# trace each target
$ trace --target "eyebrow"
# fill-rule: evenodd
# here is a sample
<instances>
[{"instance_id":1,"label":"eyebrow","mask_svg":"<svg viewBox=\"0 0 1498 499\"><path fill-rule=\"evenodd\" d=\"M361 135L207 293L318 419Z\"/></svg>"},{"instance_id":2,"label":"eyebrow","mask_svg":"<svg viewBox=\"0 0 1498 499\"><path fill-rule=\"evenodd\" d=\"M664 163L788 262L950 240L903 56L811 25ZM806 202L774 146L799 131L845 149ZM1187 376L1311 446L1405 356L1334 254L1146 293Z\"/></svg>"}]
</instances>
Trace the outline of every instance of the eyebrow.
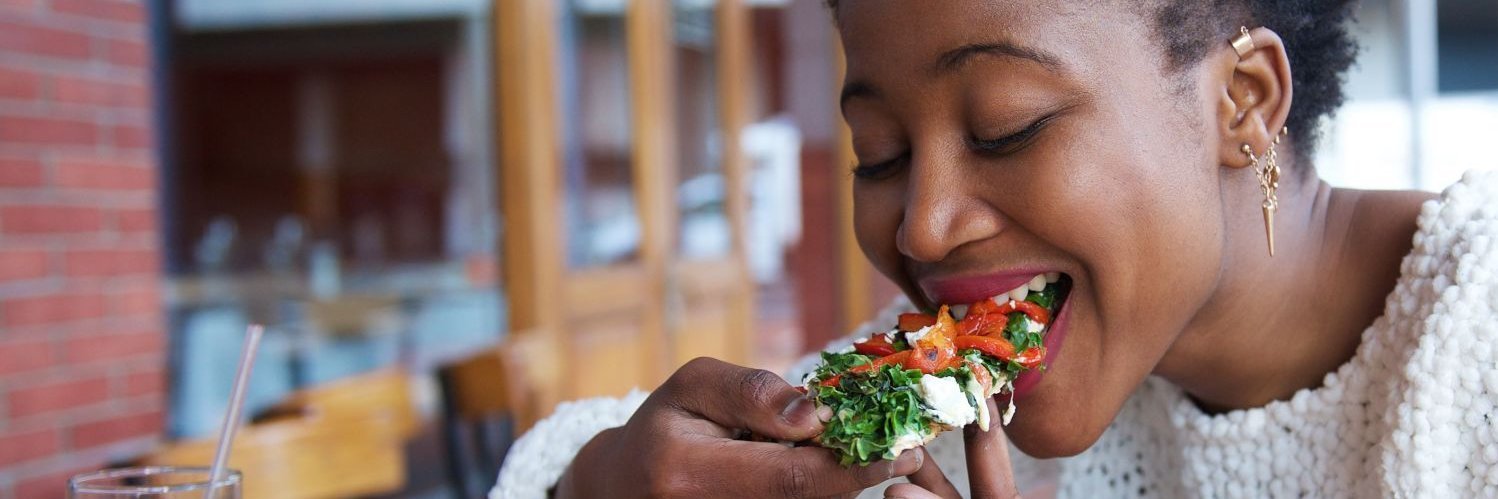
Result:
<instances>
[{"instance_id":1,"label":"eyebrow","mask_svg":"<svg viewBox=\"0 0 1498 499\"><path fill-rule=\"evenodd\" d=\"M938 57L930 70L935 76L955 71L977 56L989 56L1014 58L1032 61L1053 72L1060 72L1065 68L1058 58L1046 52L1006 42L990 42L969 44L945 52ZM840 106L845 106L847 101L854 98L878 96L878 92L872 85L864 81L850 81L843 87L839 100Z\"/></svg>"},{"instance_id":2,"label":"eyebrow","mask_svg":"<svg viewBox=\"0 0 1498 499\"><path fill-rule=\"evenodd\" d=\"M937 74L952 72L958 69L975 56L983 55L1023 59L1038 63L1050 71L1059 72L1064 68L1058 58L1043 51L1006 42L993 42L971 44L947 51L938 57L932 68L932 73Z\"/></svg>"}]
</instances>

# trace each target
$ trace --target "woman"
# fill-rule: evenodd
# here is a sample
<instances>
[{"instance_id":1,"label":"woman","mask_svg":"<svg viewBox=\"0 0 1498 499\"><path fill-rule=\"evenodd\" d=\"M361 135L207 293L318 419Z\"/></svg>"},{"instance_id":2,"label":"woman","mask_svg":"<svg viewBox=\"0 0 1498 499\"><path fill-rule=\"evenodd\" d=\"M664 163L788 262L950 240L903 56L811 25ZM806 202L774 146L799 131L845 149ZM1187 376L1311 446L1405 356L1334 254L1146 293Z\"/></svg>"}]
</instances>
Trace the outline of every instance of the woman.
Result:
<instances>
[{"instance_id":1,"label":"woman","mask_svg":"<svg viewBox=\"0 0 1498 499\"><path fill-rule=\"evenodd\" d=\"M846 0L831 5L847 55L847 78L840 102L856 146L855 228L864 253L921 309L985 298L1041 272L1061 272L1073 287L1048 340L1048 371L1019 382L1018 415L1001 431L966 430L963 458L951 437L866 468L841 469L826 450L732 440L739 428L787 441L808 439L821 428L813 408L779 377L711 360L693 361L652 394L566 404L516 446L496 490L498 497L537 495L554 485L558 497L848 496L898 475L910 480L884 490L890 497L1015 496L1005 437L1028 456L1076 456L1063 461L1059 493L1074 497L1133 495L1282 496L1452 496L1498 494L1498 380L1493 263L1498 255L1498 177L1471 175L1440 198L1427 193L1335 190L1319 179L1310 161L1317 123L1342 102L1341 80L1356 51L1347 32L1350 2L1253 0L1110 2L971 0L939 2Z\"/></svg>"}]
</instances>

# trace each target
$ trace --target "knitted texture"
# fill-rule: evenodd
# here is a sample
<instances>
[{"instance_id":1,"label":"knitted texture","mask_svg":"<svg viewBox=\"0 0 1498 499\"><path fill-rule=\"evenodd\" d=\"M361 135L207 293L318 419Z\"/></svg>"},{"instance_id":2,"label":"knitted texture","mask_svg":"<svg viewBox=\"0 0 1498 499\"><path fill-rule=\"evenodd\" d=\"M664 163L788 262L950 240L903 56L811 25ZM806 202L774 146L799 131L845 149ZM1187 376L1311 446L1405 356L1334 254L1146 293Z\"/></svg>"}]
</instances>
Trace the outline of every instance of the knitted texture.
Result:
<instances>
[{"instance_id":1,"label":"knitted texture","mask_svg":"<svg viewBox=\"0 0 1498 499\"><path fill-rule=\"evenodd\" d=\"M1365 330L1354 358L1325 377L1323 384L1261 407L1214 415L1203 414L1176 386L1153 376L1140 385L1099 440L1084 453L1060 461L1060 497L1183 496L1234 497L1498 497L1498 276L1498 173L1470 173L1421 209L1412 252L1403 259L1399 281L1386 301L1384 314ZM623 424L645 396L636 391L624 399L596 399L565 404L519 440L508 455L491 499L544 497L580 447L601 430ZM966 492L967 477L960 432L946 432L926 447L958 489ZM827 346L838 350L857 338L887 329L910 304L901 298L852 335ZM1011 448L1017 481L1023 488L1056 463L1031 460ZM819 359L814 355L801 359L786 377L796 385ZM882 486L866 491L859 497L879 497Z\"/></svg>"}]
</instances>

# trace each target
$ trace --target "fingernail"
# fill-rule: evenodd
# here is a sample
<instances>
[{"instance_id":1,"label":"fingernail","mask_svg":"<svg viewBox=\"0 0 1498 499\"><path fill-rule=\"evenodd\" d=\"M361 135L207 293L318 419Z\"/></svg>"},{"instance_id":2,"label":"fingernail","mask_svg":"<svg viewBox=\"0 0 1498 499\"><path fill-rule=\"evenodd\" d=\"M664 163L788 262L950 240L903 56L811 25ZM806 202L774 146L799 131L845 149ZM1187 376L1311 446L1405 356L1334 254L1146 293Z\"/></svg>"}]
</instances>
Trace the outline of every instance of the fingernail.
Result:
<instances>
[{"instance_id":1,"label":"fingernail","mask_svg":"<svg viewBox=\"0 0 1498 499\"><path fill-rule=\"evenodd\" d=\"M784 421L794 425L798 425L808 423L808 419L812 417L816 409L814 402L808 398L802 397L798 397L782 411L781 416Z\"/></svg>"},{"instance_id":2,"label":"fingernail","mask_svg":"<svg viewBox=\"0 0 1498 499\"><path fill-rule=\"evenodd\" d=\"M817 408L816 413L818 420L824 423L831 421L834 415L834 412L832 408L827 406L824 406Z\"/></svg>"},{"instance_id":3,"label":"fingernail","mask_svg":"<svg viewBox=\"0 0 1498 499\"><path fill-rule=\"evenodd\" d=\"M923 453L918 449L911 449L904 452L894 461L893 468L893 476L907 476L913 474L921 468L924 458Z\"/></svg>"}]
</instances>

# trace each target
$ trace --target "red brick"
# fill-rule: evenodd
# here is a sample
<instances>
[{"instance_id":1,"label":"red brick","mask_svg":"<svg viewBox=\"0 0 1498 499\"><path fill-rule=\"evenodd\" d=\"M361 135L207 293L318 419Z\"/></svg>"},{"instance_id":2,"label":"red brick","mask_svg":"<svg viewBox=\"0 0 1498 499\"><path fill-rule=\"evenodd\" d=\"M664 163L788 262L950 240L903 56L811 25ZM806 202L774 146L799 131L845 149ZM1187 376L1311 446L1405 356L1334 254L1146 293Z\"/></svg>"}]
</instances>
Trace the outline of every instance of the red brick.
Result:
<instances>
[{"instance_id":1,"label":"red brick","mask_svg":"<svg viewBox=\"0 0 1498 499\"><path fill-rule=\"evenodd\" d=\"M73 159L58 161L55 166L53 184L58 187L88 189L123 190L146 190L154 186L155 182L154 170L144 161L135 161L100 159Z\"/></svg>"},{"instance_id":2,"label":"red brick","mask_svg":"<svg viewBox=\"0 0 1498 499\"><path fill-rule=\"evenodd\" d=\"M16 338L8 340L0 340L0 375L9 375L51 367L54 363L51 342L44 338Z\"/></svg>"},{"instance_id":3,"label":"red brick","mask_svg":"<svg viewBox=\"0 0 1498 499\"><path fill-rule=\"evenodd\" d=\"M57 77L53 83L53 99L59 102L79 104L141 108L147 107L149 91L143 84L125 84L84 78L66 77Z\"/></svg>"},{"instance_id":4,"label":"red brick","mask_svg":"<svg viewBox=\"0 0 1498 499\"><path fill-rule=\"evenodd\" d=\"M113 304L112 312L117 315L130 316L145 314L156 314L161 313L162 309L161 293L154 283L147 286L139 286L113 293L110 300Z\"/></svg>"},{"instance_id":5,"label":"red brick","mask_svg":"<svg viewBox=\"0 0 1498 499\"><path fill-rule=\"evenodd\" d=\"M0 51L15 52L45 56L72 58L88 58L91 53L91 41L87 34L8 21L0 21Z\"/></svg>"},{"instance_id":6,"label":"red brick","mask_svg":"<svg viewBox=\"0 0 1498 499\"><path fill-rule=\"evenodd\" d=\"M165 393L165 386L166 380L165 371L158 366L132 373L126 375L123 395L127 397L134 397L150 395L161 395Z\"/></svg>"},{"instance_id":7,"label":"red brick","mask_svg":"<svg viewBox=\"0 0 1498 499\"><path fill-rule=\"evenodd\" d=\"M104 225L104 214L99 208L61 205L14 205L12 206L0 206L0 233L19 234L63 233L91 232L102 230Z\"/></svg>"},{"instance_id":8,"label":"red brick","mask_svg":"<svg viewBox=\"0 0 1498 499\"><path fill-rule=\"evenodd\" d=\"M44 181L44 169L39 161L24 159L0 159L0 187L41 187Z\"/></svg>"},{"instance_id":9,"label":"red brick","mask_svg":"<svg viewBox=\"0 0 1498 499\"><path fill-rule=\"evenodd\" d=\"M13 298L0 302L0 325L8 327L54 324L83 319L103 317L105 310L105 301L99 293L63 293L23 298Z\"/></svg>"},{"instance_id":10,"label":"red brick","mask_svg":"<svg viewBox=\"0 0 1498 499\"><path fill-rule=\"evenodd\" d=\"M139 331L131 332L99 334L95 333L76 336L65 341L63 351L69 363L78 363L132 358L164 351L164 333L157 331Z\"/></svg>"},{"instance_id":11,"label":"red brick","mask_svg":"<svg viewBox=\"0 0 1498 499\"><path fill-rule=\"evenodd\" d=\"M152 232L156 230L157 216L155 209L122 209L116 211L116 228L123 232Z\"/></svg>"},{"instance_id":12,"label":"red brick","mask_svg":"<svg viewBox=\"0 0 1498 499\"><path fill-rule=\"evenodd\" d=\"M4 8L20 10L33 10L36 8L38 0L0 0L0 8Z\"/></svg>"},{"instance_id":13,"label":"red brick","mask_svg":"<svg viewBox=\"0 0 1498 499\"><path fill-rule=\"evenodd\" d=\"M135 68L141 68L147 65L149 58L148 47L144 43L127 40L109 40L105 46L105 57L108 62L118 65Z\"/></svg>"},{"instance_id":14,"label":"red brick","mask_svg":"<svg viewBox=\"0 0 1498 499\"><path fill-rule=\"evenodd\" d=\"M82 121L48 118L40 118L9 116L0 116L0 142L25 143L48 145L95 145L99 137L98 127L94 123ZM0 25L0 33L4 32L4 27ZM0 39L5 35L0 34Z\"/></svg>"},{"instance_id":15,"label":"red brick","mask_svg":"<svg viewBox=\"0 0 1498 499\"><path fill-rule=\"evenodd\" d=\"M108 380L102 376L84 379L35 385L12 390L8 397L9 409L9 417L16 418L43 414L55 411L81 407L106 401L109 397L109 387Z\"/></svg>"},{"instance_id":16,"label":"red brick","mask_svg":"<svg viewBox=\"0 0 1498 499\"><path fill-rule=\"evenodd\" d=\"M154 436L160 433L163 421L162 414L156 411L146 413L130 415L79 425L73 428L70 434L73 449L82 449L136 438Z\"/></svg>"},{"instance_id":17,"label":"red brick","mask_svg":"<svg viewBox=\"0 0 1498 499\"><path fill-rule=\"evenodd\" d=\"M48 255L46 251L38 249L7 249L0 251L0 282L33 279L44 277L49 273L48 264Z\"/></svg>"},{"instance_id":18,"label":"red brick","mask_svg":"<svg viewBox=\"0 0 1498 499\"><path fill-rule=\"evenodd\" d=\"M157 271L158 252L148 249L92 249L71 251L66 254L64 268L67 275L89 277L112 276L135 274L151 274Z\"/></svg>"},{"instance_id":19,"label":"red brick","mask_svg":"<svg viewBox=\"0 0 1498 499\"><path fill-rule=\"evenodd\" d=\"M145 14L142 2L131 2L116 0L52 0L51 5L54 11L111 20L133 22L139 22L144 20Z\"/></svg>"},{"instance_id":20,"label":"red brick","mask_svg":"<svg viewBox=\"0 0 1498 499\"><path fill-rule=\"evenodd\" d=\"M54 428L47 429L0 434L0 468L39 458L46 457L60 450L60 432Z\"/></svg>"},{"instance_id":21,"label":"red brick","mask_svg":"<svg viewBox=\"0 0 1498 499\"><path fill-rule=\"evenodd\" d=\"M144 149L152 146L152 138L149 129L142 127L123 125L113 127L112 132L115 147L134 149Z\"/></svg>"},{"instance_id":22,"label":"red brick","mask_svg":"<svg viewBox=\"0 0 1498 499\"><path fill-rule=\"evenodd\" d=\"M28 100L40 97L43 84L43 77L37 73L20 69L6 68L0 68L0 99L7 99Z\"/></svg>"}]
</instances>

